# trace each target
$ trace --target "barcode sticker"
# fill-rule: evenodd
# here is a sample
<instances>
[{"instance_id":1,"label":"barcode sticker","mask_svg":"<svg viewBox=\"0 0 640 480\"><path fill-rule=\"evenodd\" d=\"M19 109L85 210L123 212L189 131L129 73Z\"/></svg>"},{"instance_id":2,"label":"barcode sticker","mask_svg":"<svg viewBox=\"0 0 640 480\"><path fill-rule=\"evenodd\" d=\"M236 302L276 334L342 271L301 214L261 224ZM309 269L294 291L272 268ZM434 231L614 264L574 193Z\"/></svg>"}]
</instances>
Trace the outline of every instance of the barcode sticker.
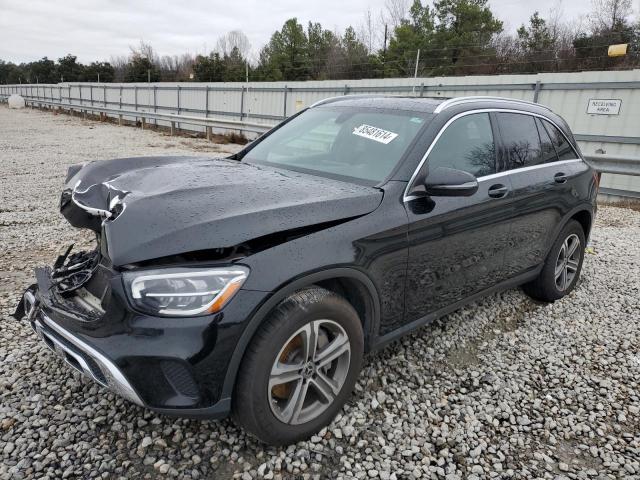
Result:
<instances>
[{"instance_id":1,"label":"barcode sticker","mask_svg":"<svg viewBox=\"0 0 640 480\"><path fill-rule=\"evenodd\" d=\"M387 144L396 138L399 134L392 132L388 131L369 125L363 124L358 127L354 128L353 133L354 134L380 143Z\"/></svg>"}]
</instances>

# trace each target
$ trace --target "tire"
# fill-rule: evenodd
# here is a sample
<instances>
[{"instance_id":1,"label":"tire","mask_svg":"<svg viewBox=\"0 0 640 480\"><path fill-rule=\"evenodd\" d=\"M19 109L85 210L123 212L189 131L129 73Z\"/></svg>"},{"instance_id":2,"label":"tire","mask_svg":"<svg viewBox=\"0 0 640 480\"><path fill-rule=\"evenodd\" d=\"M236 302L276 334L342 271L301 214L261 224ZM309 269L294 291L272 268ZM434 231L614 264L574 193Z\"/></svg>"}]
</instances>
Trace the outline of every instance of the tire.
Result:
<instances>
[{"instance_id":1,"label":"tire","mask_svg":"<svg viewBox=\"0 0 640 480\"><path fill-rule=\"evenodd\" d=\"M584 231L580 223L574 220L570 220L557 237L546 259L541 272L537 278L522 286L525 293L537 300L552 302L569 294L575 287L579 279L583 263L586 244ZM562 261L566 267L563 281L562 271L558 277ZM567 249L574 254L566 261L562 260L567 258L565 253Z\"/></svg>"},{"instance_id":2,"label":"tire","mask_svg":"<svg viewBox=\"0 0 640 480\"><path fill-rule=\"evenodd\" d=\"M362 325L354 308L341 296L319 287L314 287L294 293L282 301L271 313L249 344L240 368L235 388L232 411L235 421L260 440L271 445L287 445L309 437L331 422L351 394L361 369L364 346Z\"/></svg>"}]
</instances>

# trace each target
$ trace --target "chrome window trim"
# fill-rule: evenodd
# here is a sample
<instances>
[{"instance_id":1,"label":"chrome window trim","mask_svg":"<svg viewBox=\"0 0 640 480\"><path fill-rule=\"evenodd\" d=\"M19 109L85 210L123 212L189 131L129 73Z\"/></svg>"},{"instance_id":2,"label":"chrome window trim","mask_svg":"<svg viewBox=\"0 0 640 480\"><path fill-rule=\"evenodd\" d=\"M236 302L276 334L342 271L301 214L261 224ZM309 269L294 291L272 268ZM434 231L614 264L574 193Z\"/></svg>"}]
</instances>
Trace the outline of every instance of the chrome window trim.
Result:
<instances>
[{"instance_id":1,"label":"chrome window trim","mask_svg":"<svg viewBox=\"0 0 640 480\"><path fill-rule=\"evenodd\" d=\"M444 132L453 122L462 117L473 114L498 112L499 113L513 113L527 115L540 118L549 122L557 128L571 147L576 155L575 159L560 160L553 162L507 170L476 178L480 182L492 178L497 178L509 174L540 168L544 166L556 165L566 163L582 161L577 152L562 129L552 120L544 115L536 113L519 110L503 108L485 108L470 110L457 114L447 121L443 127L438 132L424 154L406 186L403 196L403 203L418 198L418 197L409 194L410 189L427 160L430 153L441 136Z\"/></svg>"}]
</instances>

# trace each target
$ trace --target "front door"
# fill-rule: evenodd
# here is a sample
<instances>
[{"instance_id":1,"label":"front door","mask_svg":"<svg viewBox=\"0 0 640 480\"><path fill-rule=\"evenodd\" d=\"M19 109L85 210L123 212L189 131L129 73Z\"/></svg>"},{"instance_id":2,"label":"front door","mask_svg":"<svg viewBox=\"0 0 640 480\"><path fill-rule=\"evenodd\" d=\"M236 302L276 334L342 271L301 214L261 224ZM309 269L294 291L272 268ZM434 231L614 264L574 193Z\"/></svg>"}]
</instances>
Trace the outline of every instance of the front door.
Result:
<instances>
[{"instance_id":1,"label":"front door","mask_svg":"<svg viewBox=\"0 0 640 480\"><path fill-rule=\"evenodd\" d=\"M510 215L508 205L511 189L508 177L496 174L496 154L493 119L488 112L470 112L461 115L446 127L431 149L423 168L445 167L463 170L476 176L480 185L478 191L470 197L424 197L406 201L405 205L409 219L409 251L406 290L405 322L411 323L487 288L504 279L503 268L503 258L510 231Z\"/></svg>"}]
</instances>

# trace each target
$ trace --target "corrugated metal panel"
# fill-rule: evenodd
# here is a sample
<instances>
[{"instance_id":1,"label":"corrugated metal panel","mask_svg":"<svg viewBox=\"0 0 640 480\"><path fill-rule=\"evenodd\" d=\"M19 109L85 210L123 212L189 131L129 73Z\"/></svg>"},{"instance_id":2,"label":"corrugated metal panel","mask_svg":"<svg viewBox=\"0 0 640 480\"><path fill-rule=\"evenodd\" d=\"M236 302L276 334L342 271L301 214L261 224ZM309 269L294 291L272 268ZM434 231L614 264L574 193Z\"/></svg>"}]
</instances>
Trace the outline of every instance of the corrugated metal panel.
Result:
<instances>
[{"instance_id":1,"label":"corrugated metal panel","mask_svg":"<svg viewBox=\"0 0 640 480\"><path fill-rule=\"evenodd\" d=\"M0 86L0 93L21 93L27 96L86 105L101 103L113 108L123 107L170 113L179 113L225 118L258 120L267 124L272 124L324 98L355 93L380 93L444 98L457 96L480 95L500 96L539 102L548 106L565 118L577 136L585 154L602 153L640 157L640 70L622 71L552 73L521 75L345 80L293 82L204 83L77 84ZM620 99L622 104L619 115L593 115L586 113L589 99ZM640 177L605 175L601 184L606 187L640 191ZM185 128L201 129L186 124Z\"/></svg>"}]
</instances>

